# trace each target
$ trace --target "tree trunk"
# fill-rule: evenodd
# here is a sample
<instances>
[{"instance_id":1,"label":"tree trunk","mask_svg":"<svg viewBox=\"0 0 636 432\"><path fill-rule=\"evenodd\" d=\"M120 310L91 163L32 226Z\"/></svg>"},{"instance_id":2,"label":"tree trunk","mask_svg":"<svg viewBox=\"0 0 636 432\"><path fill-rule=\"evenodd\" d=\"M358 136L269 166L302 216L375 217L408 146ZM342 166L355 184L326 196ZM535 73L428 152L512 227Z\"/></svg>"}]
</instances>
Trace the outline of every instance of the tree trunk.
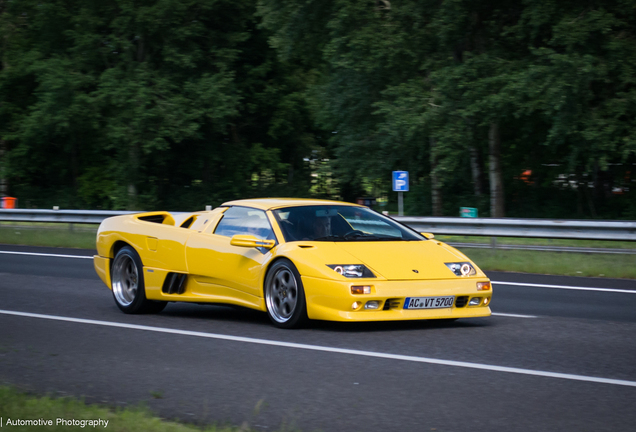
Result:
<instances>
[{"instance_id":1,"label":"tree trunk","mask_svg":"<svg viewBox=\"0 0 636 432\"><path fill-rule=\"evenodd\" d=\"M137 45L137 53L136 57L138 62L143 62L145 58L145 50L144 37L142 36L138 38Z\"/></svg>"},{"instance_id":2,"label":"tree trunk","mask_svg":"<svg viewBox=\"0 0 636 432\"><path fill-rule=\"evenodd\" d=\"M504 194L501 167L500 146L500 139L499 126L497 122L490 123L489 136L489 166L490 188L490 209L491 217L505 217L504 208Z\"/></svg>"},{"instance_id":3,"label":"tree trunk","mask_svg":"<svg viewBox=\"0 0 636 432\"><path fill-rule=\"evenodd\" d=\"M0 138L0 197L4 197L8 195L8 181L6 177L6 163L5 159L6 149L6 142Z\"/></svg>"},{"instance_id":4,"label":"tree trunk","mask_svg":"<svg viewBox=\"0 0 636 432\"><path fill-rule=\"evenodd\" d=\"M433 216L443 216L442 205L442 200L441 183L436 169L438 160L437 155L437 150L436 141L434 138L430 138L430 153L431 175L432 210Z\"/></svg>"},{"instance_id":5,"label":"tree trunk","mask_svg":"<svg viewBox=\"0 0 636 432\"><path fill-rule=\"evenodd\" d=\"M587 181L583 181L583 180L579 182L580 188L581 186L583 191L587 202L592 218L597 218L597 214L595 209L594 200Z\"/></svg>"},{"instance_id":6,"label":"tree trunk","mask_svg":"<svg viewBox=\"0 0 636 432\"><path fill-rule=\"evenodd\" d=\"M137 144L132 144L129 149L128 153L129 161L128 185L127 189L128 197L128 201L127 210L140 210L137 208L138 202L137 203L138 193L136 183L137 183L139 166L139 150Z\"/></svg>"},{"instance_id":7,"label":"tree trunk","mask_svg":"<svg viewBox=\"0 0 636 432\"><path fill-rule=\"evenodd\" d=\"M474 196L480 197L483 191L482 186L482 178L481 159L480 155L478 151L474 146L470 146L469 150L470 152L470 160L472 176L474 191Z\"/></svg>"},{"instance_id":8,"label":"tree trunk","mask_svg":"<svg viewBox=\"0 0 636 432\"><path fill-rule=\"evenodd\" d=\"M287 181L288 185L290 185L293 183L294 175L294 170L293 163L294 162L290 163L288 170Z\"/></svg>"}]
</instances>

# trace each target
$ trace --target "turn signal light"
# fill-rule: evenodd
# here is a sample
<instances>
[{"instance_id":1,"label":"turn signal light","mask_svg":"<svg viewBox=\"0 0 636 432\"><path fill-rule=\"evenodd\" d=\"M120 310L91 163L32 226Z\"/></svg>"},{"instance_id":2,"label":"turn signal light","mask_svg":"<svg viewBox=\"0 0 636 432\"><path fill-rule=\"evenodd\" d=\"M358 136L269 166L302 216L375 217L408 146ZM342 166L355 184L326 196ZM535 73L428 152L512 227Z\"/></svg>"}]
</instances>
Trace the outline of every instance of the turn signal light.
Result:
<instances>
[{"instance_id":1,"label":"turn signal light","mask_svg":"<svg viewBox=\"0 0 636 432\"><path fill-rule=\"evenodd\" d=\"M491 285L490 282L477 282L476 286L478 291L485 290L489 290L491 289Z\"/></svg>"},{"instance_id":2,"label":"turn signal light","mask_svg":"<svg viewBox=\"0 0 636 432\"><path fill-rule=\"evenodd\" d=\"M371 290L371 287L369 286L351 286L351 293L354 294L370 294Z\"/></svg>"}]
</instances>

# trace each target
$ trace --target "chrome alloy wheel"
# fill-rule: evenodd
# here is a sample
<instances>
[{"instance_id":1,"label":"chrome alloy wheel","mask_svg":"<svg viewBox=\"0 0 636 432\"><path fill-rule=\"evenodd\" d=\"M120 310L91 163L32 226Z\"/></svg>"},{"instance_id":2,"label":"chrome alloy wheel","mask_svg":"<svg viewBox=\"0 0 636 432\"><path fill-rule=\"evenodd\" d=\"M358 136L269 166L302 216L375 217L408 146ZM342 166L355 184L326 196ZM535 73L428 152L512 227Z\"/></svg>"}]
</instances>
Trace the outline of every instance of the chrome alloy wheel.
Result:
<instances>
[{"instance_id":1,"label":"chrome alloy wheel","mask_svg":"<svg viewBox=\"0 0 636 432\"><path fill-rule=\"evenodd\" d=\"M117 302L123 306L130 306L137 296L139 285L139 276L137 266L132 257L127 254L121 254L116 257L112 270L112 284L113 292Z\"/></svg>"},{"instance_id":2,"label":"chrome alloy wheel","mask_svg":"<svg viewBox=\"0 0 636 432\"><path fill-rule=\"evenodd\" d=\"M286 266L282 266L276 270L272 278L268 278L269 283L266 287L266 299L267 307L271 317L276 321L280 323L286 323L293 315L298 303L298 286L294 275L291 269Z\"/></svg>"}]
</instances>

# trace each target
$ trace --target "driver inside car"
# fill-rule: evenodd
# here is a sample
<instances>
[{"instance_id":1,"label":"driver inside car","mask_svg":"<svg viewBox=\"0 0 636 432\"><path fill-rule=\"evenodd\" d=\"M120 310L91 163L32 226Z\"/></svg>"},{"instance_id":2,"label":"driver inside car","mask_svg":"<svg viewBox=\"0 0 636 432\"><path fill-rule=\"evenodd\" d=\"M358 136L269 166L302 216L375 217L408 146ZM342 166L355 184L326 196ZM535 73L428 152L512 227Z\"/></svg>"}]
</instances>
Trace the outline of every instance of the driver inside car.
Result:
<instances>
[{"instance_id":1,"label":"driver inside car","mask_svg":"<svg viewBox=\"0 0 636 432\"><path fill-rule=\"evenodd\" d=\"M326 237L331 235L331 217L315 217L313 227L313 232L314 238Z\"/></svg>"}]
</instances>

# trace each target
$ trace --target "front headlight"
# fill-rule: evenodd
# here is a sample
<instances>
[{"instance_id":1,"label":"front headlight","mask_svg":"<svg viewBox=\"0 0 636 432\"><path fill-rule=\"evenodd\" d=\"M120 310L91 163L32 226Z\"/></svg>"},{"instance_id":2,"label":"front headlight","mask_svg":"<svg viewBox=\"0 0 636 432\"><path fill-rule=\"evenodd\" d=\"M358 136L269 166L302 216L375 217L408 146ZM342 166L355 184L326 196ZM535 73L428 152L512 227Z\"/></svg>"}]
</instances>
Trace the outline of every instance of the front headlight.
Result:
<instances>
[{"instance_id":1,"label":"front headlight","mask_svg":"<svg viewBox=\"0 0 636 432\"><path fill-rule=\"evenodd\" d=\"M327 266L341 275L350 278L373 278L377 277L365 266L360 264L349 264L347 265L327 265Z\"/></svg>"},{"instance_id":2,"label":"front headlight","mask_svg":"<svg viewBox=\"0 0 636 432\"><path fill-rule=\"evenodd\" d=\"M475 268L468 262L459 262L455 263L444 263L452 272L458 276L462 277L475 276L476 272Z\"/></svg>"}]
</instances>

